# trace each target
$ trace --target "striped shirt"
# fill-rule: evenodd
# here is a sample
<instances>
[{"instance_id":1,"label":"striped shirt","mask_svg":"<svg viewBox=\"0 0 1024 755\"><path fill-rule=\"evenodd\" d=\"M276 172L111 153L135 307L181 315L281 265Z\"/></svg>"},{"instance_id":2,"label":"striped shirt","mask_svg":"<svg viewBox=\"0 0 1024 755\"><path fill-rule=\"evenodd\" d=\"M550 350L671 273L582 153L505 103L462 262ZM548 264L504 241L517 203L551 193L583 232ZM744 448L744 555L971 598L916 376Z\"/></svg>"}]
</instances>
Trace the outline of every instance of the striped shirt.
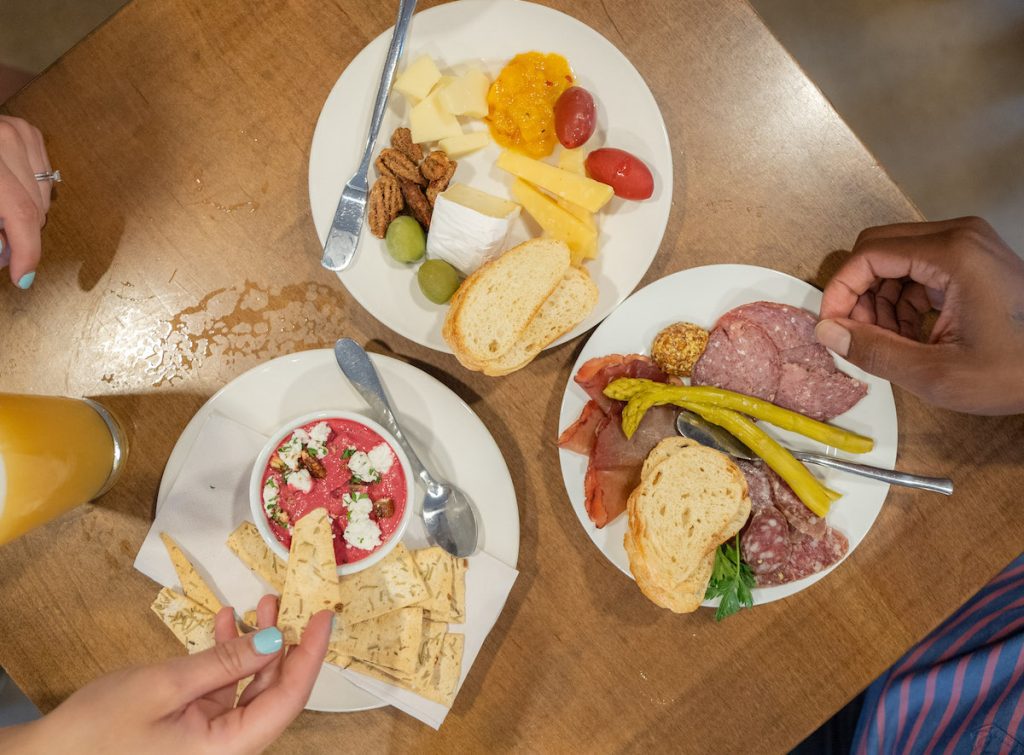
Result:
<instances>
[{"instance_id":1,"label":"striped shirt","mask_svg":"<svg viewBox=\"0 0 1024 755\"><path fill-rule=\"evenodd\" d=\"M1024 555L1020 556L945 622L911 650L868 688L853 744L853 752L861 754L888 753L981 753L985 755L1024 755Z\"/></svg>"}]
</instances>

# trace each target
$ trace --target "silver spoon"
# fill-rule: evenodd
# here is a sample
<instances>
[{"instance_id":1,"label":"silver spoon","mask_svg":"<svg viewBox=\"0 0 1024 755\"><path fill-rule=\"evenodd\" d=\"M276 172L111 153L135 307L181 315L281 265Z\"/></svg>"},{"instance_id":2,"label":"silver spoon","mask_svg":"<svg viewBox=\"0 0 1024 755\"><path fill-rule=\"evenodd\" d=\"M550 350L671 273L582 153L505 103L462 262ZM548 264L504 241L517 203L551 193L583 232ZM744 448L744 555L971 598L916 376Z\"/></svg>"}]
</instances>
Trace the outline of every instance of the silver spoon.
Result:
<instances>
[{"instance_id":1,"label":"silver spoon","mask_svg":"<svg viewBox=\"0 0 1024 755\"><path fill-rule=\"evenodd\" d=\"M351 339L344 338L337 341L334 350L339 367L357 391L377 414L376 418L394 437L405 452L414 472L426 489L422 505L422 515L428 534L432 541L454 556L463 557L471 555L477 549L478 529L475 513L467 496L448 482L437 479L429 473L402 432L384 391L377 372L364 349Z\"/></svg>"},{"instance_id":2,"label":"silver spoon","mask_svg":"<svg viewBox=\"0 0 1024 755\"><path fill-rule=\"evenodd\" d=\"M801 461L901 486L926 490L950 496L953 492L953 483L951 479L920 476L842 460L821 454L788 449L794 457ZM679 434L734 457L750 461L760 460L758 456L732 434L695 413L681 408L676 421L676 429Z\"/></svg>"}]
</instances>

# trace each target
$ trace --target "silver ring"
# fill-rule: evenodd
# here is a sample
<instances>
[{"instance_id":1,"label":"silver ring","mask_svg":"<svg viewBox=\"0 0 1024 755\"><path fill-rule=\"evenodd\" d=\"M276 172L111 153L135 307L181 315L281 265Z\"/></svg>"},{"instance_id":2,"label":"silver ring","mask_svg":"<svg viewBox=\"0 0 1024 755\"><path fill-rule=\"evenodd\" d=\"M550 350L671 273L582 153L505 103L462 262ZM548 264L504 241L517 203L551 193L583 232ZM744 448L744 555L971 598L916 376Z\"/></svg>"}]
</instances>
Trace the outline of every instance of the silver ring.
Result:
<instances>
[{"instance_id":1,"label":"silver ring","mask_svg":"<svg viewBox=\"0 0 1024 755\"><path fill-rule=\"evenodd\" d=\"M61 174L59 170L56 170L48 172L43 172L35 173L34 176L35 180L40 181L51 181L55 183L59 183L62 182Z\"/></svg>"}]
</instances>

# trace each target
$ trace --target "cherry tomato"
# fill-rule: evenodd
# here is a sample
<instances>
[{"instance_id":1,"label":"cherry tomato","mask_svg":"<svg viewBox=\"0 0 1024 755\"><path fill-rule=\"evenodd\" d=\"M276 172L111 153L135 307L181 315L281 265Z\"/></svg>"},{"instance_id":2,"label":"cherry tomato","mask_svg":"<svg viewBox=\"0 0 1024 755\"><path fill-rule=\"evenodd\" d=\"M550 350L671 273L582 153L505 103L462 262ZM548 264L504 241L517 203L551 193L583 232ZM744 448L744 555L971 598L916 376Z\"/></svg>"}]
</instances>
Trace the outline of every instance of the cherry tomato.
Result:
<instances>
[{"instance_id":1,"label":"cherry tomato","mask_svg":"<svg viewBox=\"0 0 1024 755\"><path fill-rule=\"evenodd\" d=\"M592 135L596 126L596 106L590 93L582 87L573 86L563 92L554 105L556 135L563 146L570 149L576 148L584 144Z\"/></svg>"},{"instance_id":2,"label":"cherry tomato","mask_svg":"<svg viewBox=\"0 0 1024 755\"><path fill-rule=\"evenodd\" d=\"M585 162L587 175L591 178L612 187L616 196L626 199L641 200L649 198L653 193L653 177L650 170L642 160L623 150L612 148L600 148L589 153Z\"/></svg>"}]
</instances>

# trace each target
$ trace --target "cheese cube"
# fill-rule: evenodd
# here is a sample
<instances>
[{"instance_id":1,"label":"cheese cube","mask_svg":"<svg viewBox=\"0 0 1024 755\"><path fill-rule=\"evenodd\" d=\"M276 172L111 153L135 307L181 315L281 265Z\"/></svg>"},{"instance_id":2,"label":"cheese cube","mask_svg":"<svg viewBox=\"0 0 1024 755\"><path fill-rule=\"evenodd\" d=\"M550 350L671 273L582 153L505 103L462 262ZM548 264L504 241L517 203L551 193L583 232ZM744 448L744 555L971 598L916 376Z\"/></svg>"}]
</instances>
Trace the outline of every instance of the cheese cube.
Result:
<instances>
[{"instance_id":1,"label":"cheese cube","mask_svg":"<svg viewBox=\"0 0 1024 755\"><path fill-rule=\"evenodd\" d=\"M434 141L448 137L454 137L462 134L462 129L457 119L441 107L436 95L431 95L414 106L410 112L410 126L412 141L418 144Z\"/></svg>"},{"instance_id":2,"label":"cheese cube","mask_svg":"<svg viewBox=\"0 0 1024 755\"><path fill-rule=\"evenodd\" d=\"M478 131L476 132L466 133L459 136L445 138L440 140L439 145L440 149L453 158L468 154L482 148L490 143L491 139L489 133L485 131Z\"/></svg>"},{"instance_id":3,"label":"cheese cube","mask_svg":"<svg viewBox=\"0 0 1024 755\"><path fill-rule=\"evenodd\" d=\"M428 96L431 90L441 77L441 73L431 58L427 55L422 55L405 69L398 77L393 86L394 89L415 100L421 100Z\"/></svg>"},{"instance_id":4,"label":"cheese cube","mask_svg":"<svg viewBox=\"0 0 1024 755\"><path fill-rule=\"evenodd\" d=\"M585 175L585 163L586 153L582 148L568 149L563 149L559 155L558 164L558 168L580 175Z\"/></svg>"},{"instance_id":5,"label":"cheese cube","mask_svg":"<svg viewBox=\"0 0 1024 755\"><path fill-rule=\"evenodd\" d=\"M456 77L448 75L442 75L430 90L429 96L438 94L450 84L456 81ZM443 105L442 101L442 107L447 110L449 109Z\"/></svg>"},{"instance_id":6,"label":"cheese cube","mask_svg":"<svg viewBox=\"0 0 1024 755\"><path fill-rule=\"evenodd\" d=\"M516 179L511 188L512 195L529 215L534 218L544 231L557 239L564 241L569 247L574 264L579 264L583 258L591 258L596 256L596 245L597 233L561 207L552 199L521 179Z\"/></svg>"},{"instance_id":7,"label":"cheese cube","mask_svg":"<svg viewBox=\"0 0 1024 755\"><path fill-rule=\"evenodd\" d=\"M506 151L499 156L496 166L528 182L546 190L583 208L590 212L597 212L611 199L614 193L612 187L583 176L578 175L514 152ZM558 209L556 205L552 200L551 204Z\"/></svg>"},{"instance_id":8,"label":"cheese cube","mask_svg":"<svg viewBox=\"0 0 1024 755\"><path fill-rule=\"evenodd\" d=\"M447 110L455 115L463 115L478 118L483 118L488 114L487 93L490 86L490 81L486 75L477 69L472 69L441 90L440 95L442 103Z\"/></svg>"}]
</instances>

